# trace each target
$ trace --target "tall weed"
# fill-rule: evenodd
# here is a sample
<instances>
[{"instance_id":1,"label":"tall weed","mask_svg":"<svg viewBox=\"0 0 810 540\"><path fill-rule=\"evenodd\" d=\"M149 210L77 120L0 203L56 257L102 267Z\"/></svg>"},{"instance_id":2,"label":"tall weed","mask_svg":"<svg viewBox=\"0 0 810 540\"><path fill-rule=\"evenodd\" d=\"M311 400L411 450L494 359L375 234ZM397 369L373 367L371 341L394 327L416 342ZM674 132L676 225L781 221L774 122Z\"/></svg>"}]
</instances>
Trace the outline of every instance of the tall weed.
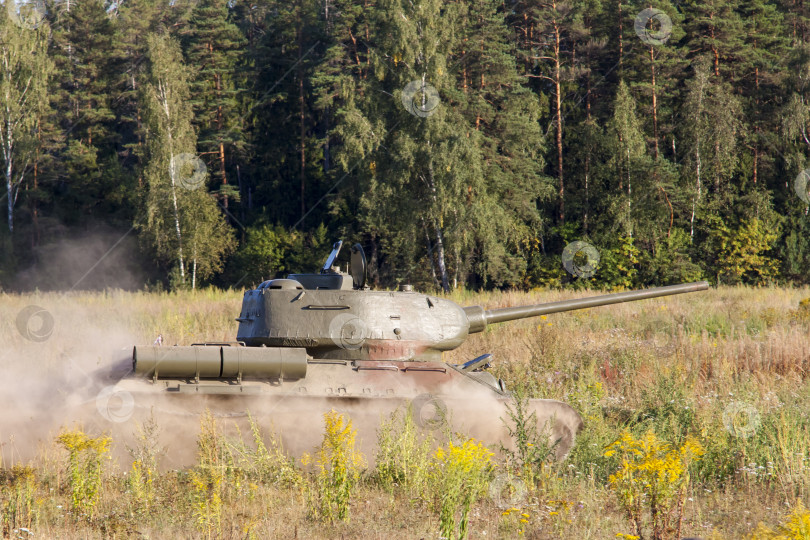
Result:
<instances>
[{"instance_id":1,"label":"tall weed","mask_svg":"<svg viewBox=\"0 0 810 540\"><path fill-rule=\"evenodd\" d=\"M159 428L153 415L142 424L136 424L136 446L127 448L133 460L127 480L128 488L132 496L136 514L150 511L155 501L156 495L156 482L158 463L158 456L161 452L158 443L158 436Z\"/></svg>"},{"instance_id":2,"label":"tall weed","mask_svg":"<svg viewBox=\"0 0 810 540\"><path fill-rule=\"evenodd\" d=\"M691 461L698 459L704 451L696 441L689 439L677 450L671 450L669 444L661 440L652 430L639 439L635 437L626 429L618 439L606 448L605 455L619 454L621 458L621 468L608 479L632 525L632 535L644 538L644 532L649 525L651 540L680 539L683 504L689 480L688 467Z\"/></svg>"},{"instance_id":3,"label":"tall weed","mask_svg":"<svg viewBox=\"0 0 810 540\"><path fill-rule=\"evenodd\" d=\"M413 497L423 495L427 486L431 449L434 439L428 430L425 435L420 435L409 409L403 413L398 410L393 412L387 420L383 419L377 433L378 452L376 457L375 478L381 487L390 492L396 487Z\"/></svg>"},{"instance_id":4,"label":"tall weed","mask_svg":"<svg viewBox=\"0 0 810 540\"><path fill-rule=\"evenodd\" d=\"M295 460L287 455L279 439L274 433L269 436L269 443L265 443L265 437L254 416L248 415L252 439L256 450L250 448L241 441L232 446L241 456L239 464L247 477L259 482L273 484L283 488L290 488L302 486L303 478L295 464Z\"/></svg>"},{"instance_id":5,"label":"tall weed","mask_svg":"<svg viewBox=\"0 0 810 540\"><path fill-rule=\"evenodd\" d=\"M11 537L13 530L22 528L31 529L37 519L37 506L35 498L37 484L34 467L26 465L16 465L9 469L0 470L0 490L2 517L2 537Z\"/></svg>"},{"instance_id":6,"label":"tall weed","mask_svg":"<svg viewBox=\"0 0 810 540\"><path fill-rule=\"evenodd\" d=\"M78 515L92 518L100 498L103 473L103 461L108 452L112 439L108 437L91 438L80 430L64 432L56 439L68 452L68 471L72 508Z\"/></svg>"},{"instance_id":7,"label":"tall weed","mask_svg":"<svg viewBox=\"0 0 810 540\"><path fill-rule=\"evenodd\" d=\"M355 449L357 432L353 427L352 422L341 413L332 410L324 414L325 427L323 440L317 453L316 460L315 487L309 489L309 497L311 514L327 521L348 521L351 498L365 463L363 455ZM311 461L310 456L305 455L303 459L305 466Z\"/></svg>"},{"instance_id":8,"label":"tall weed","mask_svg":"<svg viewBox=\"0 0 810 540\"><path fill-rule=\"evenodd\" d=\"M440 536L448 540L460 540L467 537L469 530L469 516L471 508L477 499L485 493L492 478L494 467L492 460L494 454L481 443L470 438L458 446L451 441L444 447L439 447L434 454L431 472L431 490L435 498L440 520Z\"/></svg>"}]
</instances>

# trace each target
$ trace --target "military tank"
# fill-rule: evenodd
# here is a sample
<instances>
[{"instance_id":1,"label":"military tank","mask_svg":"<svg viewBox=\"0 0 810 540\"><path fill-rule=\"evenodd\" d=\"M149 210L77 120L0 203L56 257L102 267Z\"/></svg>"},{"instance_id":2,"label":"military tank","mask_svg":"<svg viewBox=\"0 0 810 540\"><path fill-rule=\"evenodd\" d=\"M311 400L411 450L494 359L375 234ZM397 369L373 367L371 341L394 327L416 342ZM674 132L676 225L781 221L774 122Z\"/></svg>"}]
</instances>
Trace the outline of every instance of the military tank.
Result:
<instances>
[{"instance_id":1,"label":"military tank","mask_svg":"<svg viewBox=\"0 0 810 540\"><path fill-rule=\"evenodd\" d=\"M226 399L242 408L258 403L284 403L285 414L273 406L267 412L277 417L292 417L297 429L318 433L319 429L303 427L298 412L307 409L360 409L377 416L408 404L418 425L427 428L449 425L479 439L508 443L505 408L512 398L505 384L489 372L494 357L488 352L459 365L445 362L441 353L458 348L472 334L484 331L489 325L525 318L708 289L708 282L699 282L540 304L486 310L480 306L461 307L450 300L415 291L407 284L398 291L371 290L366 283L366 259L361 245L352 246L348 273L336 265L343 243L338 241L318 273L289 275L285 279L271 279L244 293L236 340L230 343L204 343L187 346L135 346L132 357L133 374L122 387L133 393L160 391L167 396L203 396ZM559 401L534 398L528 402L541 430L548 434L556 458L565 458L584 422L574 408Z\"/></svg>"}]
</instances>

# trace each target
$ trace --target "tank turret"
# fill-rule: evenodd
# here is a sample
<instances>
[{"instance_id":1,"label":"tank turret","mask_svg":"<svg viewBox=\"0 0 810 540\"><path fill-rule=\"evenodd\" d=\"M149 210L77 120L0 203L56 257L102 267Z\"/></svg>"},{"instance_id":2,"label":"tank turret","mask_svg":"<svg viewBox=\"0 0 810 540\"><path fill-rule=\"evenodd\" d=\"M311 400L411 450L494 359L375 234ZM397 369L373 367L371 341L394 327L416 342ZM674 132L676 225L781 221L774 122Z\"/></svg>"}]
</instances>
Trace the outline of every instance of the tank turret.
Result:
<instances>
[{"instance_id":1,"label":"tank turret","mask_svg":"<svg viewBox=\"0 0 810 540\"><path fill-rule=\"evenodd\" d=\"M535 316L708 289L708 282L693 283L611 294L582 299L490 310L477 306L462 307L451 301L427 294L412 292L372 291L365 287L365 259L360 245L352 247L352 266L354 278L332 267L343 243L337 242L320 274L294 274L285 279L270 280L245 293L236 340L250 346L283 347L303 347L314 358L342 358L362 360L386 359L408 361L439 360L443 351L455 349L465 342L469 334L483 331L487 325Z\"/></svg>"}]
</instances>

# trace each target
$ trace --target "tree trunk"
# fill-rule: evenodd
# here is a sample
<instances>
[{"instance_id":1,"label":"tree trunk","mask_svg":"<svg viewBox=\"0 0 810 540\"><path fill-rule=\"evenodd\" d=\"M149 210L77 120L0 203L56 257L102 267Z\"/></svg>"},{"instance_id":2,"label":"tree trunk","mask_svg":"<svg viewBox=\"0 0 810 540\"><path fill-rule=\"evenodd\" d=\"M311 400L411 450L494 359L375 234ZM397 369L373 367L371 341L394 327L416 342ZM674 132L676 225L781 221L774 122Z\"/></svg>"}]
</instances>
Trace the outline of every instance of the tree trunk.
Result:
<instances>
[{"instance_id":1,"label":"tree trunk","mask_svg":"<svg viewBox=\"0 0 810 540\"><path fill-rule=\"evenodd\" d=\"M13 232L13 186L7 167L7 171L5 174L6 178L7 196L7 221L9 230L12 234Z\"/></svg>"},{"instance_id":2,"label":"tree trunk","mask_svg":"<svg viewBox=\"0 0 810 540\"><path fill-rule=\"evenodd\" d=\"M435 264L433 258L433 249L428 228L425 222L423 217L422 219L423 229L425 233L427 250L428 257L430 264L430 269L434 284L438 287L442 286L441 285L438 280L435 268Z\"/></svg>"},{"instance_id":3,"label":"tree trunk","mask_svg":"<svg viewBox=\"0 0 810 540\"><path fill-rule=\"evenodd\" d=\"M303 5L299 1L298 22L299 26L298 31L298 49L299 53L298 60L299 105L300 137L300 204L301 220L303 220L305 215L305 117L305 101L303 79L303 68L302 63L304 51L303 50L303 24L301 20Z\"/></svg>"},{"instance_id":4,"label":"tree trunk","mask_svg":"<svg viewBox=\"0 0 810 540\"><path fill-rule=\"evenodd\" d=\"M31 201L32 229L32 238L31 247L34 248L39 244L39 240L38 207L37 202L38 180L40 152L40 147L42 142L41 123L41 117L37 116L37 145L35 151L35 155L33 167L33 187L34 195Z\"/></svg>"},{"instance_id":5,"label":"tree trunk","mask_svg":"<svg viewBox=\"0 0 810 540\"><path fill-rule=\"evenodd\" d=\"M584 169L584 204L583 227L583 232L587 237L588 231L589 209L589 185L590 163L590 148L588 148L585 158Z\"/></svg>"},{"instance_id":6,"label":"tree trunk","mask_svg":"<svg viewBox=\"0 0 810 540\"><path fill-rule=\"evenodd\" d=\"M555 25L554 37L555 35L554 53L555 73L554 77L556 109L555 114L557 158L558 163L559 201L559 221L561 225L564 224L565 215L564 200L563 148L562 141L561 89L560 48L560 33L559 26Z\"/></svg>"},{"instance_id":7,"label":"tree trunk","mask_svg":"<svg viewBox=\"0 0 810 540\"><path fill-rule=\"evenodd\" d=\"M652 98L653 133L654 141L654 158L657 160L659 156L659 145L658 141L659 135L658 130L657 107L656 77L655 74L654 48L651 44L649 48L651 63L651 76Z\"/></svg>"},{"instance_id":8,"label":"tree trunk","mask_svg":"<svg viewBox=\"0 0 810 540\"><path fill-rule=\"evenodd\" d=\"M185 274L182 241L182 236L179 217L179 208L177 195L175 178L174 155L172 155L170 159L170 175L175 225L175 230L178 243L179 271L180 269L181 282L185 284ZM170 146L171 144L171 135L169 135Z\"/></svg>"},{"instance_id":9,"label":"tree trunk","mask_svg":"<svg viewBox=\"0 0 810 540\"><path fill-rule=\"evenodd\" d=\"M632 209L632 199L631 176L631 165L629 144L626 151L627 165L627 187L628 201L627 199L628 216L629 236L633 237L633 231L631 215Z\"/></svg>"},{"instance_id":10,"label":"tree trunk","mask_svg":"<svg viewBox=\"0 0 810 540\"><path fill-rule=\"evenodd\" d=\"M710 31L712 46L713 60L714 74L719 77L719 51L715 45L715 28L712 22L712 26L710 27ZM714 13L711 13L709 17L711 21L713 19Z\"/></svg>"},{"instance_id":11,"label":"tree trunk","mask_svg":"<svg viewBox=\"0 0 810 540\"><path fill-rule=\"evenodd\" d=\"M224 125L224 121L221 103L221 78L219 74L215 74L215 83L216 95L218 103L217 110L217 132L221 135ZM224 143L220 137L219 148L219 163L220 173L222 180L222 185L227 187L228 183L225 164L225 152ZM226 210L228 207L228 198L227 193L223 197L223 205ZM213 47L209 45L211 48L213 54Z\"/></svg>"},{"instance_id":12,"label":"tree trunk","mask_svg":"<svg viewBox=\"0 0 810 540\"><path fill-rule=\"evenodd\" d=\"M170 173L171 191L172 195L175 225L175 230L178 243L178 254L181 282L185 284L185 274L181 226L180 228L179 209L176 182L176 169L174 165L174 157L173 138L171 128L171 113L169 109L168 98L162 84L159 80L158 85L159 94L164 114L166 115L168 144L170 155L170 165L169 169Z\"/></svg>"},{"instance_id":13,"label":"tree trunk","mask_svg":"<svg viewBox=\"0 0 810 540\"><path fill-rule=\"evenodd\" d=\"M441 278L441 285L444 292L449 293L450 291L448 275L445 261L445 257L442 233L441 227L439 226L438 221L434 218L434 226L436 234L436 245L437 261Z\"/></svg>"},{"instance_id":14,"label":"tree trunk","mask_svg":"<svg viewBox=\"0 0 810 540\"><path fill-rule=\"evenodd\" d=\"M754 139L753 152L752 175L753 184L757 185L758 169L758 135L761 127L757 124L754 131L755 134ZM755 101L757 111L760 110L759 87L759 71L758 66L755 69L755 85L757 97Z\"/></svg>"},{"instance_id":15,"label":"tree trunk","mask_svg":"<svg viewBox=\"0 0 810 540\"><path fill-rule=\"evenodd\" d=\"M619 0L618 5L618 19L619 23L618 34L619 44L618 57L618 74L621 79L623 75L622 69L623 65L623 25L622 4L621 0Z\"/></svg>"},{"instance_id":16,"label":"tree trunk","mask_svg":"<svg viewBox=\"0 0 810 540\"><path fill-rule=\"evenodd\" d=\"M13 181L13 158L14 140L10 121L6 119L6 131L3 143L4 157L5 163L4 174L7 190L7 220L9 231L13 233L14 222L13 215L13 208L16 198L16 185ZM7 109L7 114L10 114Z\"/></svg>"},{"instance_id":17,"label":"tree trunk","mask_svg":"<svg viewBox=\"0 0 810 540\"><path fill-rule=\"evenodd\" d=\"M700 198L702 189L701 172L701 166L700 139L697 140L695 153L696 165L696 194L693 200L690 222L690 244L693 240L694 236L694 224L696 212L696 206Z\"/></svg>"},{"instance_id":18,"label":"tree trunk","mask_svg":"<svg viewBox=\"0 0 810 540\"><path fill-rule=\"evenodd\" d=\"M437 262L439 269L439 273L441 277L441 283L442 289L446 292L450 292L449 281L445 260L444 245L442 231L437 218L433 216L433 224L436 235L436 248ZM437 205L437 200L435 182L433 171L432 163L428 163L428 183L434 205ZM430 148L430 141L427 146Z\"/></svg>"}]
</instances>

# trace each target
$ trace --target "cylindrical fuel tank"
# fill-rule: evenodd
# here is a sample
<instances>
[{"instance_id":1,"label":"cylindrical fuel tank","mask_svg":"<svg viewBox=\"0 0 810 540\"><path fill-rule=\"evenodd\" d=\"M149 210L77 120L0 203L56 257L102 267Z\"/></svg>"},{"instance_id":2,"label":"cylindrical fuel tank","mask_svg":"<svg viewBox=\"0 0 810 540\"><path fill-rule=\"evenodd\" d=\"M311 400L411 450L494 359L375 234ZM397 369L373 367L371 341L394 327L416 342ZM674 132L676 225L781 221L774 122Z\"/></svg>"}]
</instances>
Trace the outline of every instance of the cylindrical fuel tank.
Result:
<instances>
[{"instance_id":1,"label":"cylindrical fuel tank","mask_svg":"<svg viewBox=\"0 0 810 540\"><path fill-rule=\"evenodd\" d=\"M222 347L222 372L221 377L230 378L236 377L241 373L242 377L271 378L282 378L286 380L300 379L306 377L307 365L307 354L304 348L243 347Z\"/></svg>"},{"instance_id":2,"label":"cylindrical fuel tank","mask_svg":"<svg viewBox=\"0 0 810 540\"><path fill-rule=\"evenodd\" d=\"M133 369L137 375L149 377L157 375L158 378L234 378L238 377L294 380L305 377L307 369L307 357L306 350L302 348L283 348L261 347L253 348L237 346L181 346L167 347L147 346L137 347L133 347Z\"/></svg>"}]
</instances>

